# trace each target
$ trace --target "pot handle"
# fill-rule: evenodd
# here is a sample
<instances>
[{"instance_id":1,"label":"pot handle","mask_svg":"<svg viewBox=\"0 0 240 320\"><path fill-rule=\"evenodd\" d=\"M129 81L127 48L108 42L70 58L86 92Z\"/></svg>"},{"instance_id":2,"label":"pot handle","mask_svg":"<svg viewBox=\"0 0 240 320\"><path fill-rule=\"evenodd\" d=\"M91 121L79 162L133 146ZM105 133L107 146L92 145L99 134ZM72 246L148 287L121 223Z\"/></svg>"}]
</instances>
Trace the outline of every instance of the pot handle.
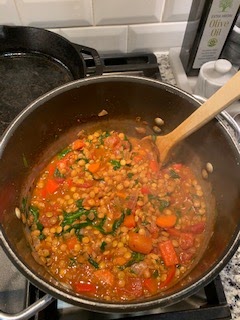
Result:
<instances>
[{"instance_id":1,"label":"pot handle","mask_svg":"<svg viewBox=\"0 0 240 320\"><path fill-rule=\"evenodd\" d=\"M18 313L14 314L8 314L0 311L0 320L25 320L30 318L40 311L47 307L51 302L55 300L51 295L47 294L45 295L37 301L22 311Z\"/></svg>"},{"instance_id":2,"label":"pot handle","mask_svg":"<svg viewBox=\"0 0 240 320\"><path fill-rule=\"evenodd\" d=\"M95 65L93 66L87 66L85 60L84 62L86 66L86 70L88 75L102 75L103 73L103 66L100 57L98 53L95 49L85 46L74 43L71 43L77 51L79 55L85 54L90 55L93 59Z\"/></svg>"}]
</instances>

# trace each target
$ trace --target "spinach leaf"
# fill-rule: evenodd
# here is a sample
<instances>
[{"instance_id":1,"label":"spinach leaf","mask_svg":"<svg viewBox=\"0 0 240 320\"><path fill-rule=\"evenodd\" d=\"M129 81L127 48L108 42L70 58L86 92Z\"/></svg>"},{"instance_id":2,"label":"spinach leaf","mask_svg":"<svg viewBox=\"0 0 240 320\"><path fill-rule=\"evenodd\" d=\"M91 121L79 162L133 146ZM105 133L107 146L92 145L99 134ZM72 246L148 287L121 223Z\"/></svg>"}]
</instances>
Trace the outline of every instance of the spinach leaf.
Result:
<instances>
[{"instance_id":1,"label":"spinach leaf","mask_svg":"<svg viewBox=\"0 0 240 320\"><path fill-rule=\"evenodd\" d=\"M63 175L57 167L54 172L54 177L59 178L65 178L64 173Z\"/></svg>"},{"instance_id":2,"label":"spinach leaf","mask_svg":"<svg viewBox=\"0 0 240 320\"><path fill-rule=\"evenodd\" d=\"M100 248L102 252L105 251L105 248L107 244L104 240L101 244Z\"/></svg>"},{"instance_id":3,"label":"spinach leaf","mask_svg":"<svg viewBox=\"0 0 240 320\"><path fill-rule=\"evenodd\" d=\"M136 263L143 261L145 257L145 255L137 252L133 252L130 260L125 264L124 265L119 267L120 270L123 270L129 267L130 267Z\"/></svg>"},{"instance_id":4,"label":"spinach leaf","mask_svg":"<svg viewBox=\"0 0 240 320\"><path fill-rule=\"evenodd\" d=\"M174 179L177 179L181 177L176 173L177 172L172 169L170 169L169 172L170 177Z\"/></svg>"},{"instance_id":5,"label":"spinach leaf","mask_svg":"<svg viewBox=\"0 0 240 320\"><path fill-rule=\"evenodd\" d=\"M110 160L110 162L113 166L113 168L115 171L121 168L121 166L120 161L116 160Z\"/></svg>"},{"instance_id":6,"label":"spinach leaf","mask_svg":"<svg viewBox=\"0 0 240 320\"><path fill-rule=\"evenodd\" d=\"M65 148L67 149L64 149L58 153L58 159L61 159L67 155L68 153L72 151L70 148Z\"/></svg>"},{"instance_id":7,"label":"spinach leaf","mask_svg":"<svg viewBox=\"0 0 240 320\"><path fill-rule=\"evenodd\" d=\"M42 231L44 227L43 226L39 221L39 209L36 207L32 206L31 205L29 209L30 213L31 214L32 214L34 218L34 223L35 221L38 230Z\"/></svg>"},{"instance_id":8,"label":"spinach leaf","mask_svg":"<svg viewBox=\"0 0 240 320\"><path fill-rule=\"evenodd\" d=\"M99 264L90 256L89 255L88 261L94 268L99 269Z\"/></svg>"},{"instance_id":9,"label":"spinach leaf","mask_svg":"<svg viewBox=\"0 0 240 320\"><path fill-rule=\"evenodd\" d=\"M104 139L110 136L110 134L107 130L106 132L100 135L99 137L99 141L101 145L104 143Z\"/></svg>"}]
</instances>

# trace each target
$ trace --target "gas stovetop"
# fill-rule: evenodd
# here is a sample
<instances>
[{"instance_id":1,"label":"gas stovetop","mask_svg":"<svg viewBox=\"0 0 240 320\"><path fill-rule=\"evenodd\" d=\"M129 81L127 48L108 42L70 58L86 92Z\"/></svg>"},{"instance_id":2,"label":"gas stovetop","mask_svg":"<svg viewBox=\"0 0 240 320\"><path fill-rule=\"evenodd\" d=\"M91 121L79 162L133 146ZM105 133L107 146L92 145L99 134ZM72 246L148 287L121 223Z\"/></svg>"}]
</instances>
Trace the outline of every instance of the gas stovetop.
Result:
<instances>
[{"instance_id":1,"label":"gas stovetop","mask_svg":"<svg viewBox=\"0 0 240 320\"><path fill-rule=\"evenodd\" d=\"M35 99L50 90L73 80L70 73L59 65L49 68L47 64L43 64L39 59L29 57L10 56L12 57L0 57L0 136L10 123L22 109ZM36 320L45 319L73 319L116 319L161 320L172 320L189 319L202 320L231 319L230 307L227 303L220 277L218 277L204 288L192 296L178 303L171 306L146 312L129 315L109 314L103 314L81 310L80 308L70 305L58 300L54 300L51 304L32 318ZM44 293L27 281L25 277L17 270L9 260L0 247L1 274L0 272L0 310L6 313L14 314L19 312L42 297ZM154 54L147 54L132 54L109 56L102 56L101 59L103 63L103 74L113 73L117 74L121 73L149 77L161 80L157 59ZM85 61L91 76L91 68L95 69L92 60L86 56Z\"/></svg>"}]
</instances>

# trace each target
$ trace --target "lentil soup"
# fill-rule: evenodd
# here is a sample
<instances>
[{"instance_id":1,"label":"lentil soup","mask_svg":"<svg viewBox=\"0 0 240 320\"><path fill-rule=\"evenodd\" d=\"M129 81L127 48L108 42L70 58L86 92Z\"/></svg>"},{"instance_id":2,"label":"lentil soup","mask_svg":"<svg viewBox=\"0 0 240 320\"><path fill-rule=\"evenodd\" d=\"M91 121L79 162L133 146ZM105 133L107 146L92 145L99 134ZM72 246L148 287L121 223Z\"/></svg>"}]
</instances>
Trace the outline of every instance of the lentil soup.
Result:
<instances>
[{"instance_id":1,"label":"lentil soup","mask_svg":"<svg viewBox=\"0 0 240 320\"><path fill-rule=\"evenodd\" d=\"M191 169L183 163L172 163L162 168L154 151L147 148L142 140L127 136L122 132L98 130L91 134L81 131L73 142L55 156L42 171L37 181L32 194L27 219L27 223L30 229L31 241L37 260L46 267L53 276L79 294L107 301L128 301L152 296L165 290L185 276L197 261L206 237L206 227L207 211L202 189Z\"/></svg>"}]
</instances>

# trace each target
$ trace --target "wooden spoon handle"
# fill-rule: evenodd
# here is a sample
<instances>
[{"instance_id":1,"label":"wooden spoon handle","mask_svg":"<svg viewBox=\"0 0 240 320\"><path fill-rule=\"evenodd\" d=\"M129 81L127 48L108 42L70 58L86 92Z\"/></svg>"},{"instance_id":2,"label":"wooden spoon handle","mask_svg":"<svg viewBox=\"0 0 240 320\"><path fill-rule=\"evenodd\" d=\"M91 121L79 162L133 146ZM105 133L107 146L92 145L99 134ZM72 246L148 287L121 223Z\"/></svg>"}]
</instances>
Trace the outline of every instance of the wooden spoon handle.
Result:
<instances>
[{"instance_id":1,"label":"wooden spoon handle","mask_svg":"<svg viewBox=\"0 0 240 320\"><path fill-rule=\"evenodd\" d=\"M238 98L240 97L240 71L238 71L229 81L214 94L192 114L176 128L172 132L167 135L170 139L172 145L176 143L185 138L197 130L213 118L224 109L227 107Z\"/></svg>"}]
</instances>

